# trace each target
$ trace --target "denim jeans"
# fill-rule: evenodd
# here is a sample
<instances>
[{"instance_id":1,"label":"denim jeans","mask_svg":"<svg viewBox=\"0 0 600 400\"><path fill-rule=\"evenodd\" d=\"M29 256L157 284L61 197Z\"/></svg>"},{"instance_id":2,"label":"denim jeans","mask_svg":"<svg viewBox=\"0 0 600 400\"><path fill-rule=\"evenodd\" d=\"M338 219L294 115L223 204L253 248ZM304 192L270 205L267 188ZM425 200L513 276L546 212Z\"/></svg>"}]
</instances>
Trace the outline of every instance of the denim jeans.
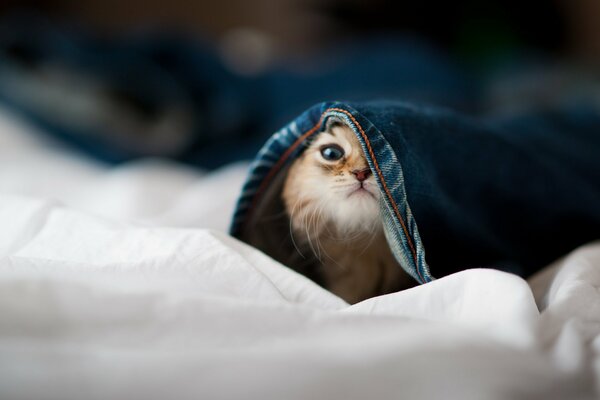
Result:
<instances>
[{"instance_id":1,"label":"denim jeans","mask_svg":"<svg viewBox=\"0 0 600 400\"><path fill-rule=\"evenodd\" d=\"M328 118L337 118L349 125L358 137L381 192L381 211L387 240L400 266L420 284L467 268L489 267L527 276L577 246L600 237L600 110L578 105L557 107L504 118L472 118L445 109L413 105L408 103L379 101L364 103L322 103L309 109L271 137L257 155L240 197L230 233L278 258L279 247L263 237L280 229L266 216L274 211L267 203L276 204L286 167L303 151L302 142L322 129ZM285 234L282 229L276 235L280 243Z\"/></svg>"}]
</instances>

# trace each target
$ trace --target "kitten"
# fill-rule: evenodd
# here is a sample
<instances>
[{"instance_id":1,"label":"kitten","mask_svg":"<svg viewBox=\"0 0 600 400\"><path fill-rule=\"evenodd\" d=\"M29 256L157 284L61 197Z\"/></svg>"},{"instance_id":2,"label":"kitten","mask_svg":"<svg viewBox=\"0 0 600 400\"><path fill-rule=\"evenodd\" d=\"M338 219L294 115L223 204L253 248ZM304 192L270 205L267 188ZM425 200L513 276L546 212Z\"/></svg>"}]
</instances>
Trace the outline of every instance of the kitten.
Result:
<instances>
[{"instance_id":1,"label":"kitten","mask_svg":"<svg viewBox=\"0 0 600 400\"><path fill-rule=\"evenodd\" d=\"M350 128L340 123L335 123L319 134L290 168L284 183L282 197L287 214L290 219L290 232L297 250L304 258L318 263L317 268L326 288L350 303L355 303L370 297L392 292L411 286L411 279L401 268L394 258L384 236L379 209L379 190L357 138Z\"/></svg>"}]
</instances>

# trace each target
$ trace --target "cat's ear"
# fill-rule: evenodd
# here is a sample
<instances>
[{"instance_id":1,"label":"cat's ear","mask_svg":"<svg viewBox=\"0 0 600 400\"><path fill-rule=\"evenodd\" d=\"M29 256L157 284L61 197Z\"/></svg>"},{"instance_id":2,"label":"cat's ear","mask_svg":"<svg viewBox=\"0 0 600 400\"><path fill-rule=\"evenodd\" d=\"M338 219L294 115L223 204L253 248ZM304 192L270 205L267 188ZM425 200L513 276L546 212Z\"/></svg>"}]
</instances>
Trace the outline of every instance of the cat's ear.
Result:
<instances>
[{"instance_id":1,"label":"cat's ear","mask_svg":"<svg viewBox=\"0 0 600 400\"><path fill-rule=\"evenodd\" d=\"M325 127L325 129L323 130L331 132L331 130L335 127L346 126L347 124L341 118L334 116L332 116L327 119Z\"/></svg>"}]
</instances>

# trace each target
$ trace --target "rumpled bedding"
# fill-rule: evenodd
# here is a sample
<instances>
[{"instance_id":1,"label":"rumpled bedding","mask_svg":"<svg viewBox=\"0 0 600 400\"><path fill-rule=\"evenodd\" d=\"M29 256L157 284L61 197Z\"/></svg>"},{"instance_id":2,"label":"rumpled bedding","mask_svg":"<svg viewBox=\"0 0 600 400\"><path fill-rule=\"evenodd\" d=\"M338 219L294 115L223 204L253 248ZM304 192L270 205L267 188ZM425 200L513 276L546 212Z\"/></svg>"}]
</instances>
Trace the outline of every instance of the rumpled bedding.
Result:
<instances>
[{"instance_id":1,"label":"rumpled bedding","mask_svg":"<svg viewBox=\"0 0 600 400\"><path fill-rule=\"evenodd\" d=\"M350 306L310 281L225 233L247 166L239 163L205 174L174 163L148 159L110 167L84 159L33 131L30 126L0 109L0 399L151 399L155 398L204 399L343 399L388 398L505 399L509 398L590 399L600 396L600 242L583 246L526 281L516 275L489 269L465 270L405 291L375 298Z\"/></svg>"}]
</instances>

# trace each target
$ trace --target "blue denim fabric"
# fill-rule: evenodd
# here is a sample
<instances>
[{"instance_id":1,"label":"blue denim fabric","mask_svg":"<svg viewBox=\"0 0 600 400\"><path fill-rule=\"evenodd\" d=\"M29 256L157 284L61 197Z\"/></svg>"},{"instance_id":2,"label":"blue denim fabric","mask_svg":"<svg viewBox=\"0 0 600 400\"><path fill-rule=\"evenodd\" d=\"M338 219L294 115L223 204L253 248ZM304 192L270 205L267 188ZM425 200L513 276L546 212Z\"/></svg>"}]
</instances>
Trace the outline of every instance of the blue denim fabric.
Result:
<instances>
[{"instance_id":1,"label":"blue denim fabric","mask_svg":"<svg viewBox=\"0 0 600 400\"><path fill-rule=\"evenodd\" d=\"M381 210L387 239L399 264L420 283L464 269L475 267L491 267L527 276L577 246L600 237L600 112L579 105L502 119L497 118L475 119L446 110L395 102L374 102L370 103L323 103L311 108L269 139L255 160L239 201L231 229L233 235L252 243L252 230L244 234L245 224L251 223L253 211L260 209L261 197L303 148L299 144L323 128L327 118L335 117L344 121L353 129L361 143L382 194Z\"/></svg>"}]
</instances>

